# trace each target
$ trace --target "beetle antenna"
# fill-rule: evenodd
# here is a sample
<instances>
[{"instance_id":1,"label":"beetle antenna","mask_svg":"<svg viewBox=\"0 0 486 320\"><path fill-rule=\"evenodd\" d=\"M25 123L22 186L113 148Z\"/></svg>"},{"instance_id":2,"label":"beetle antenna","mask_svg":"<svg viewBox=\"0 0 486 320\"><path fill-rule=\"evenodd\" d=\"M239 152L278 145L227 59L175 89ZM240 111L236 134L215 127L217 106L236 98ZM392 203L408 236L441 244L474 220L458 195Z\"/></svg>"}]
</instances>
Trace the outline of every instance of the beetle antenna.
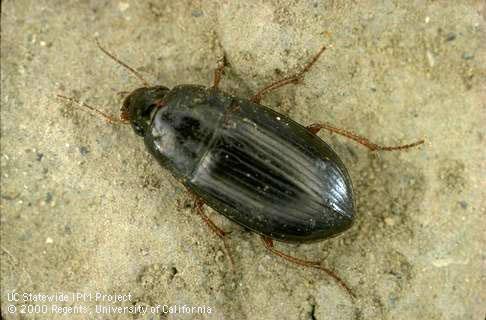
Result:
<instances>
[{"instance_id":1,"label":"beetle antenna","mask_svg":"<svg viewBox=\"0 0 486 320\"><path fill-rule=\"evenodd\" d=\"M129 121L125 121L117 118L102 111L83 102L81 102L75 98L71 97L67 97L59 94L55 95L59 98L69 101L81 107L80 110L83 110L88 112L86 109L98 114L98 115L103 117L106 121L110 123L129 124ZM92 114L91 112L88 113Z\"/></svg>"},{"instance_id":2,"label":"beetle antenna","mask_svg":"<svg viewBox=\"0 0 486 320\"><path fill-rule=\"evenodd\" d=\"M101 50L108 56L116 62L118 63L127 69L141 81L146 87L150 87L150 86L149 82L142 77L141 74L131 67L126 64L104 48L101 45L98 40L99 39L95 39L96 43L100 49Z\"/></svg>"}]
</instances>

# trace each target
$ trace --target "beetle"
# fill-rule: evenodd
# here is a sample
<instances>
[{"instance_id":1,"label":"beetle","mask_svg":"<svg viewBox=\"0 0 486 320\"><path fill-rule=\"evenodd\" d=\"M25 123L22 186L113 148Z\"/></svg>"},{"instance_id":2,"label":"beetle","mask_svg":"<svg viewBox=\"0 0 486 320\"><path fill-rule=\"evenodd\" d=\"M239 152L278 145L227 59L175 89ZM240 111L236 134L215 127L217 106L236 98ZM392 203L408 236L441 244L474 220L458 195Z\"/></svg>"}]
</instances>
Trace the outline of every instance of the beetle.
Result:
<instances>
[{"instance_id":1,"label":"beetle","mask_svg":"<svg viewBox=\"0 0 486 320\"><path fill-rule=\"evenodd\" d=\"M352 139L372 150L400 150L420 145L423 140L410 144L391 147L381 146L351 132L322 123L304 127L288 117L260 104L261 99L266 93L288 84L299 82L326 49L322 48L300 72L272 83L259 91L250 99L233 96L218 88L225 66L224 62L215 70L213 85L209 87L198 85L179 85L171 89L161 85L152 86L136 71L118 59L99 44L100 50L127 68L144 83L143 87L136 89L126 96L122 104L120 121L86 104L80 104L102 115L110 121L130 124L137 135L143 137L145 145L150 154L194 195L196 210L217 235L224 239L225 232L215 225L203 212L203 204L208 205L234 222L260 235L267 249L277 255L294 263L319 269L329 274L354 297L353 293L346 283L332 271L325 268L318 262L304 260L286 254L274 248L272 240L296 243L322 240L338 235L351 227L356 219L356 211L351 178L344 164L330 146L315 134L322 128ZM76 99L58 96L79 103Z\"/></svg>"}]
</instances>

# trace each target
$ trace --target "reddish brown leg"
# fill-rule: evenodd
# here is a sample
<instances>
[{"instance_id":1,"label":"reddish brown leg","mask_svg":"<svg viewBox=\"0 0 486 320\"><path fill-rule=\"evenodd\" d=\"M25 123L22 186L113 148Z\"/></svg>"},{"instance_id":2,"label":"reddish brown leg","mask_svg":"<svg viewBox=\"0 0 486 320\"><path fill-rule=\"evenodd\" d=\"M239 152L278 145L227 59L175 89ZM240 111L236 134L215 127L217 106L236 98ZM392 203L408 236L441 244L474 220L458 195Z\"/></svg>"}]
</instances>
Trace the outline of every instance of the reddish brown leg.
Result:
<instances>
[{"instance_id":1,"label":"reddish brown leg","mask_svg":"<svg viewBox=\"0 0 486 320\"><path fill-rule=\"evenodd\" d=\"M324 45L320 50L312 59L303 69L303 70L296 74L289 76L278 81L272 83L266 86L257 92L254 96L249 99L256 103L260 103L263 96L269 92L286 85L292 83L298 83L302 78L305 73L310 70L310 69L322 54L326 48Z\"/></svg>"},{"instance_id":2,"label":"reddish brown leg","mask_svg":"<svg viewBox=\"0 0 486 320\"><path fill-rule=\"evenodd\" d=\"M226 236L226 232L224 231L215 224L204 212L203 205L204 207L204 201L200 198L199 197L194 200L194 204L196 211L196 212L203 220L215 234L222 239Z\"/></svg>"},{"instance_id":3,"label":"reddish brown leg","mask_svg":"<svg viewBox=\"0 0 486 320\"><path fill-rule=\"evenodd\" d=\"M341 285L348 293L350 295L354 298L356 298L355 294L352 291L342 279L332 271L322 266L320 262L303 260L286 254L274 248L272 239L268 238L269 237L261 236L262 240L266 248L267 249L274 254L293 263L307 267L318 269L325 272Z\"/></svg>"},{"instance_id":4,"label":"reddish brown leg","mask_svg":"<svg viewBox=\"0 0 486 320\"><path fill-rule=\"evenodd\" d=\"M225 237L227 233L216 225L204 212L203 205L204 207L204 201L200 198L196 196L195 200L194 201L194 205L197 213L209 227L219 238L223 240L223 242L225 249L226 253L229 258L230 263L233 269L234 269L235 264L231 254L230 255L229 247L228 245Z\"/></svg>"},{"instance_id":5,"label":"reddish brown leg","mask_svg":"<svg viewBox=\"0 0 486 320\"><path fill-rule=\"evenodd\" d=\"M224 74L224 69L226 65L226 60L224 56L223 57L219 62L219 66L215 69L214 73L213 84L212 88L213 88L217 89L220 82L223 74Z\"/></svg>"},{"instance_id":6,"label":"reddish brown leg","mask_svg":"<svg viewBox=\"0 0 486 320\"><path fill-rule=\"evenodd\" d=\"M378 145L374 143L363 137L341 128L334 127L330 125L322 123L315 123L307 127L308 130L314 134L316 134L322 129L326 129L332 133L336 133L340 135L344 136L357 142L363 145L372 151L391 151L405 149L417 146L424 143L424 139L410 144L401 145L397 146L384 146Z\"/></svg>"}]
</instances>

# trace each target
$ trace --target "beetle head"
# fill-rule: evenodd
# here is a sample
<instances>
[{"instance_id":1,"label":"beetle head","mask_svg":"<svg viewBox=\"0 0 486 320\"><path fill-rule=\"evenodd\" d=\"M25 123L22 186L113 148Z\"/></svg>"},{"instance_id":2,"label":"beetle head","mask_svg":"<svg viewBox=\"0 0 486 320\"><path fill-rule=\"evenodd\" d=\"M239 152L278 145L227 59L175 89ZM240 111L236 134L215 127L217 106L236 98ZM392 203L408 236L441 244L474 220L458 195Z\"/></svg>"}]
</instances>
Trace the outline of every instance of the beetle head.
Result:
<instances>
[{"instance_id":1,"label":"beetle head","mask_svg":"<svg viewBox=\"0 0 486 320\"><path fill-rule=\"evenodd\" d=\"M140 136L144 136L150 124L152 111L163 106L163 98L169 91L168 87L160 86L155 86L153 87L145 87L139 88L133 91L124 99L120 116L123 121L129 121L131 124L134 131Z\"/></svg>"}]
</instances>

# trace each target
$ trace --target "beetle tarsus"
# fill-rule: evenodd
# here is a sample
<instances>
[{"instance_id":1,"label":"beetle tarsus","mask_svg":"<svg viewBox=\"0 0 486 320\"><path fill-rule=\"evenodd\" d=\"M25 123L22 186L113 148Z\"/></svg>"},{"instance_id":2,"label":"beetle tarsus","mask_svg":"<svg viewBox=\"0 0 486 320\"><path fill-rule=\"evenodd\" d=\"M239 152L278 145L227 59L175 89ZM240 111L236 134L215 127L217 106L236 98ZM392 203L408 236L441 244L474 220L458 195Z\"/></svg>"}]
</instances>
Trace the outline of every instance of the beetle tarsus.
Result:
<instances>
[{"instance_id":1,"label":"beetle tarsus","mask_svg":"<svg viewBox=\"0 0 486 320\"><path fill-rule=\"evenodd\" d=\"M346 290L348 294L354 298L357 298L353 292L345 282L336 274L332 271L322 266L320 262L314 261L310 261L297 258L286 254L274 248L273 242L271 238L263 236L260 236L265 246L265 248L274 254L293 263L300 265L317 269L323 271L333 278L337 282Z\"/></svg>"},{"instance_id":2,"label":"beetle tarsus","mask_svg":"<svg viewBox=\"0 0 486 320\"><path fill-rule=\"evenodd\" d=\"M274 82L266 86L258 91L254 96L250 98L250 102L251 101L259 104L264 95L276 89L292 83L295 84L302 80L304 74L310 70L310 69L315 63L319 58L326 48L327 47L323 46L318 53L314 56L310 62L306 64L304 68L298 73L284 78L280 80Z\"/></svg>"},{"instance_id":3,"label":"beetle tarsus","mask_svg":"<svg viewBox=\"0 0 486 320\"><path fill-rule=\"evenodd\" d=\"M395 146L384 146L376 144L372 142L366 138L358 135L350 131L340 128L335 127L328 124L322 123L315 123L306 127L311 133L316 134L322 129L328 130L332 133L335 133L346 137L353 140L366 147L372 151L390 151L401 150L411 148L423 144L426 140L420 140L413 143Z\"/></svg>"}]
</instances>

